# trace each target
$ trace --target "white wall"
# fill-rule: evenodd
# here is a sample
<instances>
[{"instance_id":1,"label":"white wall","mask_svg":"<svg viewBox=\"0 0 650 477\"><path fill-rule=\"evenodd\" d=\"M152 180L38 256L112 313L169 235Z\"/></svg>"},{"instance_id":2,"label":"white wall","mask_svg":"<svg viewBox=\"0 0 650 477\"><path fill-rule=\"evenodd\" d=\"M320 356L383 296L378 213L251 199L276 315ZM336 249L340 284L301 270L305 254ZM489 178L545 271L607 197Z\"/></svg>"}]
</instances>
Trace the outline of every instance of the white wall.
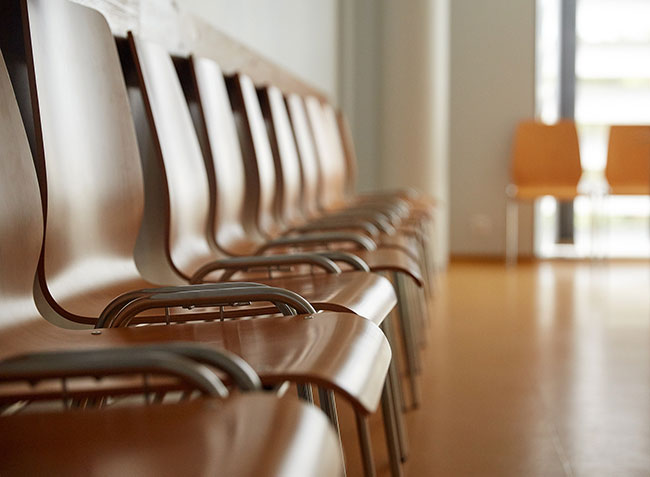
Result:
<instances>
[{"instance_id":1,"label":"white wall","mask_svg":"<svg viewBox=\"0 0 650 477\"><path fill-rule=\"evenodd\" d=\"M224 33L245 44L279 65L323 91L335 101L338 101L338 64L339 58L338 39L339 1L333 0L175 0L179 7L203 18Z\"/></svg>"},{"instance_id":2,"label":"white wall","mask_svg":"<svg viewBox=\"0 0 650 477\"><path fill-rule=\"evenodd\" d=\"M459 255L502 255L505 248L505 201L504 190L508 181L511 140L517 120L534 116L535 0L451 0L450 175L451 203L450 201L451 253ZM523 214L522 221L529 234L520 241L523 254L530 249L530 217Z\"/></svg>"},{"instance_id":3,"label":"white wall","mask_svg":"<svg viewBox=\"0 0 650 477\"><path fill-rule=\"evenodd\" d=\"M411 0L405 3L388 0L239 0L175 0L181 8L189 10L321 89L338 101L350 118L358 152L360 190L413 185L436 196L442 203L437 240L444 252L446 237L450 238L452 255L502 255L504 248L505 207L504 190L508 180L511 136L517 120L534 115L534 84L535 0ZM523 213L521 251L526 254L530 240L530 217Z\"/></svg>"},{"instance_id":4,"label":"white wall","mask_svg":"<svg viewBox=\"0 0 650 477\"><path fill-rule=\"evenodd\" d=\"M351 119L351 125L356 142L359 167L359 186L361 190L383 188L388 190L410 185L440 200L440 213L436 221L438 254L444 265L447 255L447 209L448 161L447 151L448 137L448 0L412 0L405 2L360 0L342 3L341 18L342 39L341 94L341 105Z\"/></svg>"}]
</instances>

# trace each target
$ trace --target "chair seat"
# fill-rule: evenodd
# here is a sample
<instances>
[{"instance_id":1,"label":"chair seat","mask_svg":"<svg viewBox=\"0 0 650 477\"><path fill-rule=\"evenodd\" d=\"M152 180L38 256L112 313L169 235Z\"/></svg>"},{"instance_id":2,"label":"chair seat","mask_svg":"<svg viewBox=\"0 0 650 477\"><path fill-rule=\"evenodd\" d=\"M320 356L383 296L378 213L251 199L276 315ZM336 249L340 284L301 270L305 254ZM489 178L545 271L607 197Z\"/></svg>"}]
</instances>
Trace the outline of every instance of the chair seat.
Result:
<instances>
[{"instance_id":1,"label":"chair seat","mask_svg":"<svg viewBox=\"0 0 650 477\"><path fill-rule=\"evenodd\" d=\"M615 185L610 185L609 195L650 195L650 184L645 183L643 184L637 184Z\"/></svg>"},{"instance_id":2,"label":"chair seat","mask_svg":"<svg viewBox=\"0 0 650 477\"><path fill-rule=\"evenodd\" d=\"M555 185L551 186L539 185L531 186L528 185L524 186L517 186L514 197L520 200L530 200L545 196L552 196L561 200L569 200L573 199L578 195L577 186L573 185L559 186Z\"/></svg>"},{"instance_id":3,"label":"chair seat","mask_svg":"<svg viewBox=\"0 0 650 477\"><path fill-rule=\"evenodd\" d=\"M278 399L275 395L263 393L233 395L226 400L204 399L170 405L160 405L60 413L39 413L0 417L0 446L3 450L3 457L0 461L0 472L3 476L22 475L58 475L75 476L98 475L183 475L187 476L222 475L252 476L265 475L301 476L323 476L338 475L342 468L337 439L324 415L294 398Z\"/></svg>"},{"instance_id":4,"label":"chair seat","mask_svg":"<svg viewBox=\"0 0 650 477\"><path fill-rule=\"evenodd\" d=\"M393 248L401 250L408 254L413 260L419 260L421 253L419 250L416 240L412 235L396 234L392 235L382 234L377 241L380 248Z\"/></svg>"},{"instance_id":5,"label":"chair seat","mask_svg":"<svg viewBox=\"0 0 650 477\"><path fill-rule=\"evenodd\" d=\"M302 315L286 317L218 322L103 329L100 334L93 335L91 330L68 330L56 327L39 317L5 329L0 337L0 359L31 352L101 348L182 341L207 344L233 352L248 362L259 375L264 384L275 385L287 381L318 384L335 390L350 400L353 405L364 412L374 412L378 404L391 353L389 345L380 329L364 318L348 313L322 312L309 319Z\"/></svg>"},{"instance_id":6,"label":"chair seat","mask_svg":"<svg viewBox=\"0 0 650 477\"><path fill-rule=\"evenodd\" d=\"M281 277L269 279L254 279L253 281L293 291L299 294L309 301L317 309L353 313L366 318L378 325L386 318L397 302L396 296L391 284L386 278L372 273L352 271L339 274L302 275L293 277Z\"/></svg>"},{"instance_id":7,"label":"chair seat","mask_svg":"<svg viewBox=\"0 0 650 477\"><path fill-rule=\"evenodd\" d=\"M419 287L423 286L423 278L420 267L411 257L399 249L382 248L372 251L356 251L353 253L366 262L373 272L399 272L408 274L414 280Z\"/></svg>"}]
</instances>

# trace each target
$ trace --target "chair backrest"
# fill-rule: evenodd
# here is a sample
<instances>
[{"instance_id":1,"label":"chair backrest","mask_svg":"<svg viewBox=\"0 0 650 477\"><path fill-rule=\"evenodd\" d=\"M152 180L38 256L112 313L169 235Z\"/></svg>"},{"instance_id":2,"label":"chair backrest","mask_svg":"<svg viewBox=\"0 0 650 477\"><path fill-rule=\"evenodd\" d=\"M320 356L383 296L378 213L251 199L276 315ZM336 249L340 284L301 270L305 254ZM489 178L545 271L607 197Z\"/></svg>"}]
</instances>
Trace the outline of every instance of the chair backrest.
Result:
<instances>
[{"instance_id":1,"label":"chair backrest","mask_svg":"<svg viewBox=\"0 0 650 477\"><path fill-rule=\"evenodd\" d=\"M355 194L358 172L358 168L357 159L351 127L347 119L341 110L337 113L338 127L338 135L339 133L343 145L346 162L346 170L345 193L350 196Z\"/></svg>"},{"instance_id":2,"label":"chair backrest","mask_svg":"<svg viewBox=\"0 0 650 477\"><path fill-rule=\"evenodd\" d=\"M279 230L277 221L276 194L276 175L274 161L268 134L255 87L249 76L242 74L237 74L230 78L227 82L230 93L232 108L240 140L247 178L247 186L246 193L248 209L254 211L258 231L267 237L274 236Z\"/></svg>"},{"instance_id":3,"label":"chair backrest","mask_svg":"<svg viewBox=\"0 0 650 477\"><path fill-rule=\"evenodd\" d=\"M298 94L290 94L286 97L286 101L295 137L299 155L302 177L302 188L303 210L305 216L312 217L318 214L320 209L320 201L319 194L320 190L318 164L317 154L311 129L307 116L303 99Z\"/></svg>"},{"instance_id":4,"label":"chair backrest","mask_svg":"<svg viewBox=\"0 0 650 477\"><path fill-rule=\"evenodd\" d=\"M213 223L212 233L217 245L227 251L236 249L238 243L252 232L244 227L247 215L245 210L246 188L246 177L237 130L224 77L217 63L210 59L193 57L191 63L203 119L209 144L210 156L207 166L215 178L215 190L211 191L213 198L213 210L211 211Z\"/></svg>"},{"instance_id":5,"label":"chair backrest","mask_svg":"<svg viewBox=\"0 0 650 477\"><path fill-rule=\"evenodd\" d=\"M163 168L163 184L159 184L166 197L166 204L159 204L158 213L167 215L168 252L173 266L181 276L188 278L202 265L213 259L215 254L208 240L208 227L210 192L203 155L176 69L168 52L161 46L130 34L129 38L139 75L155 145L158 166Z\"/></svg>"},{"instance_id":6,"label":"chair backrest","mask_svg":"<svg viewBox=\"0 0 650 477\"><path fill-rule=\"evenodd\" d=\"M288 226L295 225L303 222L301 188L301 171L296 142L289 117L286 104L282 92L274 86L267 86L257 91L266 124L276 167L277 185L278 193L277 208L280 220Z\"/></svg>"},{"instance_id":7,"label":"chair backrest","mask_svg":"<svg viewBox=\"0 0 650 477\"><path fill-rule=\"evenodd\" d=\"M528 187L539 189L563 187L569 189L576 189L582 173L580 158L578 138L575 123L571 121L561 121L553 125L548 125L534 121L523 121L518 124L515 135L512 157L512 183L522 190Z\"/></svg>"},{"instance_id":8,"label":"chair backrest","mask_svg":"<svg viewBox=\"0 0 650 477\"><path fill-rule=\"evenodd\" d=\"M0 51L0 259L0 330L25 323L36 318L40 319L33 298L33 287L43 236L43 220L39 188L26 134L5 63Z\"/></svg>"},{"instance_id":9,"label":"chair backrest","mask_svg":"<svg viewBox=\"0 0 650 477\"><path fill-rule=\"evenodd\" d=\"M336 127L336 115L330 104L322 105L317 98L310 96L305 99L307 113L313 133L317 154L320 176L320 184L321 204L325 209L336 208L342 203L345 192L345 158L340 140L332 131Z\"/></svg>"},{"instance_id":10,"label":"chair backrest","mask_svg":"<svg viewBox=\"0 0 650 477\"><path fill-rule=\"evenodd\" d=\"M606 178L613 194L641 194L645 195L650 193L650 126L645 125L610 126L607 163L605 171Z\"/></svg>"},{"instance_id":11,"label":"chair backrest","mask_svg":"<svg viewBox=\"0 0 650 477\"><path fill-rule=\"evenodd\" d=\"M36 119L36 168L46 180L44 203L46 219L43 259L38 273L45 296L55 305L82 291L92 301L93 290L117 283L140 278L133 255L143 213L144 197L138 147L119 59L113 37L103 16L96 11L65 0L25 0L25 26L31 49L30 73L34 87L32 92L34 115ZM106 304L98 301L95 305L98 314ZM94 322L78 316L69 316L80 321ZM76 310L67 310L74 315Z\"/></svg>"}]
</instances>

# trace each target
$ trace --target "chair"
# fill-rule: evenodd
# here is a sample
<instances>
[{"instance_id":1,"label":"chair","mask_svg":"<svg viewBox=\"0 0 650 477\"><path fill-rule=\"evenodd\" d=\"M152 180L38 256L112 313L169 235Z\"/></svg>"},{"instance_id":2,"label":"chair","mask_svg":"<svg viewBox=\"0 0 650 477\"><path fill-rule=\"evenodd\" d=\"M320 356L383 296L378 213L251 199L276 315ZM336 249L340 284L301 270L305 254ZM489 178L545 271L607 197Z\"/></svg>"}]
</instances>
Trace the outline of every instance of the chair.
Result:
<instances>
[{"instance_id":1,"label":"chair","mask_svg":"<svg viewBox=\"0 0 650 477\"><path fill-rule=\"evenodd\" d=\"M192 283L202 282L207 275L219 269L219 264L224 262L224 255L218 247L220 243L210 244L206 225L207 215L205 211L210 202L204 160L184 95L170 56L161 46L130 35L129 40L132 49L154 141L158 156L145 159L146 181L150 182L157 177L159 181L155 187L166 195L165 200L154 202L155 212L149 211L156 217L167 216L169 222L168 263L184 277L189 277ZM324 309L339 309L343 306L354 306L353 311L380 324L394 306L394 294L387 280L366 272L352 271L335 277L306 275L282 278L250 278L259 283L272 284L297 291L297 286L302 286L305 296L317 306ZM239 174L233 157L226 156L221 158L228 165L214 173L225 184L226 195L217 196L217 201L223 199L221 206L222 213L217 213L215 233L216 238L225 231L230 244L243 251L248 244L262 245L252 225L241 220L241 207L247 207L237 200L244 197L244 191L237 188ZM218 75L210 77L207 96L225 92L223 78ZM224 110L209 111L213 120L225 121ZM313 287L322 296L328 296L328 303L314 300L315 293L309 294ZM367 471L371 466L370 448L364 444ZM216 64L212 63L207 72L218 71ZM384 396L385 406L390 407L392 400ZM214 148L228 148L227 142L223 145L215 143ZM154 265L162 266L159 259ZM301 244L297 239L292 245ZM152 230L154 239L158 234Z\"/></svg>"},{"instance_id":2,"label":"chair","mask_svg":"<svg viewBox=\"0 0 650 477\"><path fill-rule=\"evenodd\" d=\"M650 195L650 126L644 125L614 125L610 127L607 161L605 172L605 176L609 186L609 193L617 195Z\"/></svg>"},{"instance_id":3,"label":"chair","mask_svg":"<svg viewBox=\"0 0 650 477\"><path fill-rule=\"evenodd\" d=\"M242 220L245 194L241 166L226 156L227 163L218 176L217 218L213 218L215 236L207 235L211 197L204 159L181 86L169 54L159 45L132 36L129 40L140 82L136 85L147 108L134 107L133 112L137 124L150 129L152 153L142 155L147 202L144 225L141 230L135 258L144 275L157 282L164 277L198 283L202 281L224 279L218 274L224 264L245 263L259 267L265 262L283 265L276 257L231 258L224 250L239 256L249 255L264 243L249 223ZM318 309L354 312L377 323L381 322L394 306L395 298L390 282L376 275L357 271L346 274L327 274L275 277L254 275L255 281L292 290L302 295ZM139 140L144 143L150 133L140 133Z\"/></svg>"},{"instance_id":4,"label":"chair","mask_svg":"<svg viewBox=\"0 0 650 477\"><path fill-rule=\"evenodd\" d=\"M269 117L264 118L252 79L242 74L231 77L228 81L235 117L240 118L236 122L241 146L245 154L232 156L242 160L247 174L247 197L258 196L264 200L247 201L247 206L255 212L252 216L257 218L250 224L250 228L255 228L257 234L265 237L272 243L291 243L294 238L299 245L299 239L313 235L294 234L283 225L284 219L278 215L278 192L297 195L295 191L281 187L276 178L276 162L272 150L275 145L266 128L275 128ZM351 250L368 264L371 270L379 272L396 271L407 274L421 287L422 275L417 264L406 255L397 250L377 249L369 250L361 248ZM276 103L279 107L277 119L279 122L284 106L281 93L276 88ZM208 137L212 142L220 139L212 127L208 132ZM342 246L326 239L331 235L325 235L324 244L330 247ZM209 104L207 100L202 102L203 111L217 104ZM290 127L284 110L285 127ZM268 243L261 246L258 250L267 250ZM199 89L199 97L205 97ZM344 233L342 243L348 236ZM215 174L222 174L217 169ZM291 134L290 128L287 134ZM212 82L217 81L215 77Z\"/></svg>"},{"instance_id":5,"label":"chair","mask_svg":"<svg viewBox=\"0 0 650 477\"><path fill-rule=\"evenodd\" d=\"M530 119L519 123L516 129L512 151L511 174L511 182L506 189L506 261L511 264L517 261L518 224L518 202L534 200L542 196L549 195L559 200L573 200L578 194L577 187L582 173L577 132L574 122L564 120L550 126Z\"/></svg>"},{"instance_id":6,"label":"chair","mask_svg":"<svg viewBox=\"0 0 650 477\"><path fill-rule=\"evenodd\" d=\"M287 397L280 399L272 393L260 392L259 378L241 359L213 349L184 344L173 346L115 348L95 351L53 352L16 356L0 362L0 404L7 411L0 418L0 445L3 449L0 470L1 475L87 475L92 472L104 475L205 475L212 472L227 475L339 475L342 469L336 438L325 417L316 410ZM236 383L235 387L242 392L231 394L214 372L223 372ZM189 401L169 402L181 390L185 396L201 395ZM62 402L64 412L53 410L53 403ZM110 397L122 405L105 407ZM305 429L310 433L310 439L300 438ZM273 452L269 452L269 442L273 442ZM166 405L158 404L164 397Z\"/></svg>"},{"instance_id":7,"label":"chair","mask_svg":"<svg viewBox=\"0 0 650 477\"><path fill-rule=\"evenodd\" d=\"M419 263L423 263L424 253L420 246L419 240L414 240L418 234L410 228L406 229L402 225L402 220L408 217L410 212L406 202L399 198L374 197L374 199L358 200L354 197L346 197L346 153L339 133L337 116L333 107L328 103L323 104L316 98L312 96L305 98L304 102L310 127L314 141L321 186L320 204L322 209L328 214L356 214L370 210L389 214L393 228L383 229L379 241L382 246L401 249L408 253Z\"/></svg>"},{"instance_id":8,"label":"chair","mask_svg":"<svg viewBox=\"0 0 650 477\"><path fill-rule=\"evenodd\" d=\"M192 58L192 64L203 120L210 152L208 163L209 173L213 174L213 219L216 225L211 239L215 241L215 246L223 250L253 253L264 250L268 243L265 238L270 238L272 243L299 246L304 236L299 236L290 243L277 235L282 229L275 208L275 176L273 158L254 86L250 78L244 75L236 75L229 79L230 96L235 115L233 118L224 80L217 64L207 58ZM409 261L408 257L400 257L398 250L355 251L357 255L369 263L374 271L406 272L420 283L421 277L417 265ZM398 305L405 316L408 297L405 293L401 293L402 298ZM243 201L239 207L247 212L232 213L232 206L239 201ZM239 230L240 238L222 231ZM399 278L396 282L402 291L406 286ZM412 394L416 403L419 397L415 386ZM184 127L177 125L173 129L176 133ZM284 108L282 97L278 90L280 105ZM172 133L166 133L165 138L170 139ZM229 226L229 222L235 223L235 227ZM166 116L177 118L178 114ZM164 97L169 100L171 94ZM415 380L415 371L411 377ZM240 152L240 144L244 154Z\"/></svg>"},{"instance_id":9,"label":"chair","mask_svg":"<svg viewBox=\"0 0 650 477\"><path fill-rule=\"evenodd\" d=\"M158 308L183 301L189 307L202 297L217 297L216 288L200 289L177 288L148 290L129 296L130 291L154 286L141 278L132 257L143 204L141 175L132 123L115 43L102 16L92 10L67 1L25 1L25 26L31 42L31 62L28 67L32 76L35 117L39 119L37 162L48 187L44 190L47 215L43 255L38 272L42 309L52 308L47 317L69 327L61 313L92 325L114 298L124 293L135 301L157 303ZM116 330L65 330L46 323L31 304L32 279L28 288L7 294L7 303L28 306L20 315L8 309L6 316L22 320L4 330L0 357L22 352L81 346L108 346L128 342L200 341L225 347L246 358L270 386L288 380L300 383L311 382L338 391L352 402L363 424L365 415L377 408L390 355L385 338L373 324L352 314L321 313L317 319L289 318L190 324L182 327L161 326ZM2 191L13 191L13 214L32 214L32 222L43 226L38 190L33 175L16 191L3 186ZM31 255L22 258L21 265L30 274L29 264L37 264L38 247L27 248L19 234L6 250L20 249ZM161 322L183 317L158 313L148 319ZM33 242L40 247L39 233ZM8 175L13 185L15 173ZM330 405L330 418L336 417Z\"/></svg>"},{"instance_id":10,"label":"chair","mask_svg":"<svg viewBox=\"0 0 650 477\"><path fill-rule=\"evenodd\" d=\"M258 92L268 134L254 130L263 128L261 120L257 118L260 114L257 102L251 93L243 94L243 90L252 88L252 84L244 76L240 75L231 81L233 94L240 96L235 109L242 109L241 114L248 119L249 128L240 133L245 150L254 151L245 158L254 164L249 168L254 171L271 168L270 162L274 161L279 181L260 176L258 180L260 186L272 191L276 187L281 193L280 198L276 198L276 220L280 223L291 223L293 227L299 229L305 222L304 217L307 213L302 207L300 199L300 164L286 105L281 92L272 86L261 88ZM426 313L426 307L419 308L417 290L412 290L414 284L421 288L424 284L419 268L406 253L401 250L381 247L372 251L354 250L353 253L366 261L372 270L391 274L398 293L398 309L404 331L403 335L409 366L411 393L415 406L418 402L417 376L417 348L411 321L420 319L419 315ZM346 220L336 223L328 224L328 227L344 229L350 225ZM408 275L414 279L415 283L405 283L404 277ZM298 208L297 212L286 211ZM273 214L270 209L267 214Z\"/></svg>"},{"instance_id":11,"label":"chair","mask_svg":"<svg viewBox=\"0 0 650 477\"><path fill-rule=\"evenodd\" d=\"M436 204L434 199L411 188L394 191L378 191L362 193L356 193L356 184L358 172L357 160L353 138L350 126L343 112L339 110L336 114L338 127L333 132L340 142L343 149L346 167L345 172L345 190L348 200L365 201L390 201L401 200L407 202L412 223L433 221Z\"/></svg>"},{"instance_id":12,"label":"chair","mask_svg":"<svg viewBox=\"0 0 650 477\"><path fill-rule=\"evenodd\" d=\"M428 291L432 294L435 275L435 243L433 239L435 235L434 222L436 207L435 201L430 197L411 188L395 191L388 191L359 194L355 192L356 182L357 161L350 127L342 111L336 111L331 104L325 104L329 119L327 123L335 148L345 159L345 172L346 180L345 197L347 204L374 205L393 204L398 203L404 205L404 213L397 232L404 235L415 237L419 243L420 249L424 258L423 267L430 283ZM398 245L385 236L384 244Z\"/></svg>"}]
</instances>

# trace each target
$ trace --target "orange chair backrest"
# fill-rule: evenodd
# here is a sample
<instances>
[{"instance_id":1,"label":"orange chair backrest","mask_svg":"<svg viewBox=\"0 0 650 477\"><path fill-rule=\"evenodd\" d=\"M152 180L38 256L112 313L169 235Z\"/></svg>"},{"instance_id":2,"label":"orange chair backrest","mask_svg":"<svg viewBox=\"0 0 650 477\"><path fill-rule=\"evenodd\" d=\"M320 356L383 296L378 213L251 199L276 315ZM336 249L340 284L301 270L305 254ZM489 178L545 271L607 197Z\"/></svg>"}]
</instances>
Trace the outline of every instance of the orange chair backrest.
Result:
<instances>
[{"instance_id":1,"label":"orange chair backrest","mask_svg":"<svg viewBox=\"0 0 650 477\"><path fill-rule=\"evenodd\" d=\"M618 125L610 127L607 163L605 171L606 178L613 194L650 194L650 125L622 126Z\"/></svg>"},{"instance_id":2,"label":"orange chair backrest","mask_svg":"<svg viewBox=\"0 0 650 477\"><path fill-rule=\"evenodd\" d=\"M571 121L561 121L553 125L548 125L534 121L523 121L518 125L515 135L512 157L512 183L520 189L524 189L528 187L542 191L547 188L551 191L555 188L576 188L582 173L580 158L578 138L575 123Z\"/></svg>"}]
</instances>

